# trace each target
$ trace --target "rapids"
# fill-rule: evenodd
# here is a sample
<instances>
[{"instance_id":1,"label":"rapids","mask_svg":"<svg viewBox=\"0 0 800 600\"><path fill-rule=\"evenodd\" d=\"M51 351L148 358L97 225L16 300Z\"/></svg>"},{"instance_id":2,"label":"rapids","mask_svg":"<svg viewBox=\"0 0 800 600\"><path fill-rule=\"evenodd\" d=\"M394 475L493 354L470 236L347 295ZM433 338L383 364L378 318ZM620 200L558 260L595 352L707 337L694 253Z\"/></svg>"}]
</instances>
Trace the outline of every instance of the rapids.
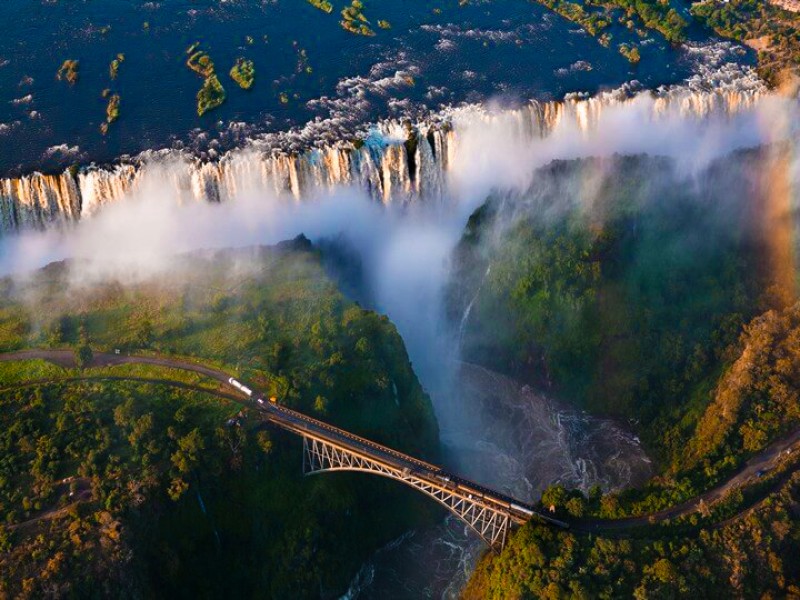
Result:
<instances>
[{"instance_id":1,"label":"rapids","mask_svg":"<svg viewBox=\"0 0 800 600\"><path fill-rule=\"evenodd\" d=\"M460 363L452 393L446 396L453 404L450 409L440 410L440 430L448 467L522 500L535 503L544 489L553 482L587 491L596 484L606 492L644 483L652 473L651 464L635 437L613 420L597 418L564 405L505 376L476 365ZM359 572L343 600L359 597L404 600L426 597L456 599L486 547L462 523L450 515L435 528L407 534L382 549Z\"/></svg>"}]
</instances>

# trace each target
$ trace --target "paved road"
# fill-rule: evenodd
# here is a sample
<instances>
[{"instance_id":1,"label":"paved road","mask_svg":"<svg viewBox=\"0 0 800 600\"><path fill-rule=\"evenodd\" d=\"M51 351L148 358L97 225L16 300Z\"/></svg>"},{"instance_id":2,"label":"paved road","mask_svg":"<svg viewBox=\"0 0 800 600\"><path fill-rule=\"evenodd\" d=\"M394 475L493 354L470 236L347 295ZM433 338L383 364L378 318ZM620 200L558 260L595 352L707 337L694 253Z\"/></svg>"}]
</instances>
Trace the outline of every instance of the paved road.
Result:
<instances>
[{"instance_id":1,"label":"paved road","mask_svg":"<svg viewBox=\"0 0 800 600\"><path fill-rule=\"evenodd\" d=\"M118 376L104 375L88 375L58 378L49 378L33 380L4 386L0 386L0 392L18 389L22 389L42 385L50 385L74 382L89 381L105 381L136 382L167 386L206 393L251 407L251 403L244 401L241 396L218 389L211 388L200 385L164 378L153 378L122 375Z\"/></svg>"},{"instance_id":2,"label":"paved road","mask_svg":"<svg viewBox=\"0 0 800 600\"><path fill-rule=\"evenodd\" d=\"M222 371L185 360L171 358L94 352L90 367L101 367L125 364L146 364L194 372L205 375L226 384L230 376ZM74 352L70 350L33 349L0 354L0 361L33 360L38 359L48 361L64 367L76 367Z\"/></svg>"},{"instance_id":3,"label":"paved road","mask_svg":"<svg viewBox=\"0 0 800 600\"><path fill-rule=\"evenodd\" d=\"M758 477L758 472L765 472L774 467L785 453L800 452L800 429L792 434L774 443L748 461L737 473L721 484L686 502L648 515L612 520L599 519L571 521L570 526L576 531L590 533L614 532L653 524L698 512L701 502L709 505L736 488ZM452 484L461 485L479 494L495 498L500 503L526 505L506 496L445 472L437 467L282 406L267 403L260 409L268 419L285 428L300 434L305 430L335 442L359 449L369 455L386 461L391 465L422 472L434 482L439 483L442 475L449 477ZM147 364L199 373L228 386L229 375L223 371L183 360L173 358L99 353L94 354L92 366L107 366L125 364ZM168 385L208 393L252 407L252 402L237 390L235 394L173 380L116 376L87 376L57 380L129 380ZM74 354L71 350L27 350L0 355L0 362L20 360L40 359L68 367L75 367ZM48 382L40 381L11 386L17 388ZM548 520L554 520L546 515L539 515Z\"/></svg>"}]
</instances>

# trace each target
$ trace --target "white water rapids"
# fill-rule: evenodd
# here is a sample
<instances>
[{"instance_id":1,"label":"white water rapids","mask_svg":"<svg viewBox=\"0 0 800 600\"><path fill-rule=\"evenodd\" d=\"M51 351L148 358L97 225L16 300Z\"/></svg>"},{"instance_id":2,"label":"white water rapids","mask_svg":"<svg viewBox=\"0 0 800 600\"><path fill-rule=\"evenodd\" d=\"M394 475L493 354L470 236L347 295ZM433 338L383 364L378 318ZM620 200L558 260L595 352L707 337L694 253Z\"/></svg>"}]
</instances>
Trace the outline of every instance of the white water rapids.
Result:
<instances>
[{"instance_id":1,"label":"white water rapids","mask_svg":"<svg viewBox=\"0 0 800 600\"><path fill-rule=\"evenodd\" d=\"M614 421L596 418L561 404L502 375L475 365L461 363L455 372L455 383L442 400L451 406L437 412L448 417L440 422L441 438L449 468L524 501L536 502L545 487L553 483L587 491L596 484L606 491L643 483L652 474L650 462L635 437ZM465 524L450 516L444 522L434 528L405 535L378 552L354 580L346 598L408 599L427 597L456 599L485 548Z\"/></svg>"}]
</instances>

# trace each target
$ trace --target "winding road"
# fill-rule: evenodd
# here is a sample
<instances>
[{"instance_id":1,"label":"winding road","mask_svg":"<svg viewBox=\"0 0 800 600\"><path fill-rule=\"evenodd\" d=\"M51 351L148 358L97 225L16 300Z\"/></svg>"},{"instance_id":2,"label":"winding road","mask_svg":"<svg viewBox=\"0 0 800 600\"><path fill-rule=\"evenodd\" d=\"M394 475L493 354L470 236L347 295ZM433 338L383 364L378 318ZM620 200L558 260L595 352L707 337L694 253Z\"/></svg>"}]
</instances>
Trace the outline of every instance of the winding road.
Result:
<instances>
[{"instance_id":1,"label":"winding road","mask_svg":"<svg viewBox=\"0 0 800 600\"><path fill-rule=\"evenodd\" d=\"M204 375L226 384L230 375L220 370L212 368L185 360L171 358L98 352L94 352L90 367L103 367L127 364L145 364L189 371ZM0 362L28 360L44 360L65 367L76 368L74 351L68 350L32 349L0 354Z\"/></svg>"},{"instance_id":2,"label":"winding road","mask_svg":"<svg viewBox=\"0 0 800 600\"><path fill-rule=\"evenodd\" d=\"M602 520L598 519L572 521L571 526L574 530L589 533L611 532L651 525L700 512L702 504L708 506L721 499L730 492L755 480L775 467L783 457L800 454L800 429L790 435L775 442L759 453L751 458L732 476L715 487L685 502L660 511L640 516L617 519ZM779 477L772 489L779 487L787 477ZM748 506L740 515L752 508Z\"/></svg>"},{"instance_id":3,"label":"winding road","mask_svg":"<svg viewBox=\"0 0 800 600\"><path fill-rule=\"evenodd\" d=\"M728 479L715 487L681 504L647 515L611 520L590 519L570 521L570 526L575 531L585 533L613 533L655 524L699 512L703 504L709 505L717 501L733 490L755 480L778 464L781 459L800 452L800 429L786 437L775 442L746 462L744 466ZM210 378L233 390L228 381L230 375L220 370L185 360L174 358L95 352L90 367L103 367L128 364L144 364L193 372ZM114 375L85 375L4 385L0 384L0 391L34 386L44 384L86 380L133 381L165 385L202 392L250 406L252 402L241 395L227 392L224 388L215 389L169 379ZM73 350L33 349L0 354L0 362L31 360L43 360L68 368L76 366ZM774 486L782 484L786 477L779 477ZM752 507L748 507L739 514L745 514Z\"/></svg>"}]
</instances>

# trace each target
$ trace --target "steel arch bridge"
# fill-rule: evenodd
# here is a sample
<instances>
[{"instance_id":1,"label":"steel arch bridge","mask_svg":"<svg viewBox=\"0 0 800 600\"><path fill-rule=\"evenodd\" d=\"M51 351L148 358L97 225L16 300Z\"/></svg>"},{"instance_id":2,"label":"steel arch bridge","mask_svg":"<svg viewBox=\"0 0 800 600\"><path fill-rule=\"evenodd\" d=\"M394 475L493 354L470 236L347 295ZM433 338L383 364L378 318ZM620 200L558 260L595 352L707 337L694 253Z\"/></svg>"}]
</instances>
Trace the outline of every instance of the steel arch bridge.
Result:
<instances>
[{"instance_id":1,"label":"steel arch bridge","mask_svg":"<svg viewBox=\"0 0 800 600\"><path fill-rule=\"evenodd\" d=\"M568 525L522 502L447 472L436 466L290 409L273 402L268 402L256 395L256 405L265 419L283 429L299 435L303 440L303 472L307 475L340 471L362 472L397 480L432 498L473 529L493 550L498 551L504 547L511 525L521 525L533 517L565 529Z\"/></svg>"},{"instance_id":2,"label":"steel arch bridge","mask_svg":"<svg viewBox=\"0 0 800 600\"><path fill-rule=\"evenodd\" d=\"M397 480L431 497L468 525L493 549L498 550L504 546L511 523L522 524L525 520L511 514L508 509L500 507L471 493L459 489L456 483L449 488L446 481L438 484L420 476L410 469L391 466L354 451L317 438L310 435L303 435L303 472L307 475L338 471L352 471L369 473Z\"/></svg>"}]
</instances>

